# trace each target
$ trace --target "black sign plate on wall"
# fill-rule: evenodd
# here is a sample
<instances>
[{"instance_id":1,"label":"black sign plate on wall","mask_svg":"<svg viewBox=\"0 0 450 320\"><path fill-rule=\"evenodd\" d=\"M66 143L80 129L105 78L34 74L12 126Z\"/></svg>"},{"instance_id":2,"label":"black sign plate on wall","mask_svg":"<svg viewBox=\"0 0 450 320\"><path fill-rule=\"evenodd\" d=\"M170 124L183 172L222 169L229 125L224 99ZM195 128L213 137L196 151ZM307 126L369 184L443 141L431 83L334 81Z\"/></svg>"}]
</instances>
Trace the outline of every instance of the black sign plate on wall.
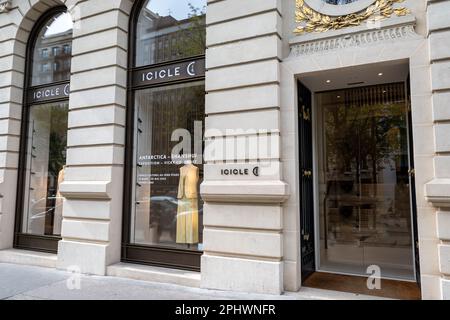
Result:
<instances>
[{"instance_id":1,"label":"black sign plate on wall","mask_svg":"<svg viewBox=\"0 0 450 320\"><path fill-rule=\"evenodd\" d=\"M134 72L133 79L133 87L139 86L150 85L191 79L205 76L205 61L204 57L199 59L191 60L183 62L161 66L142 69Z\"/></svg>"},{"instance_id":2,"label":"black sign plate on wall","mask_svg":"<svg viewBox=\"0 0 450 320\"><path fill-rule=\"evenodd\" d=\"M28 98L29 103L34 104L39 103L50 102L56 100L64 99L68 99L70 92L70 84L68 83L61 84L48 86L30 88Z\"/></svg>"}]
</instances>

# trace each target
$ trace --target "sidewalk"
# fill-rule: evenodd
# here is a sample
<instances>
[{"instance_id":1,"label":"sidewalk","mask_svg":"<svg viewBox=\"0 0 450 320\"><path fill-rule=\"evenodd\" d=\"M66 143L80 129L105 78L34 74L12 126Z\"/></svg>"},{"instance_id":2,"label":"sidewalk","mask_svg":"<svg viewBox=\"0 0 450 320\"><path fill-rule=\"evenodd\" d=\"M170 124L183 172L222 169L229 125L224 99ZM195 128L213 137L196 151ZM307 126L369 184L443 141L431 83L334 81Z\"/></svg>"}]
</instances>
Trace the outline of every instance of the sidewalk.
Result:
<instances>
[{"instance_id":1,"label":"sidewalk","mask_svg":"<svg viewBox=\"0 0 450 320\"><path fill-rule=\"evenodd\" d=\"M147 282L113 277L81 276L80 281L80 289L69 290L69 288L74 282L70 281L72 274L52 269L0 263L0 300L111 300L234 300L302 300L325 299L374 299L373 297L361 296L352 294L304 288L299 293L289 293L279 296L216 291L185 287L175 285Z\"/></svg>"}]
</instances>

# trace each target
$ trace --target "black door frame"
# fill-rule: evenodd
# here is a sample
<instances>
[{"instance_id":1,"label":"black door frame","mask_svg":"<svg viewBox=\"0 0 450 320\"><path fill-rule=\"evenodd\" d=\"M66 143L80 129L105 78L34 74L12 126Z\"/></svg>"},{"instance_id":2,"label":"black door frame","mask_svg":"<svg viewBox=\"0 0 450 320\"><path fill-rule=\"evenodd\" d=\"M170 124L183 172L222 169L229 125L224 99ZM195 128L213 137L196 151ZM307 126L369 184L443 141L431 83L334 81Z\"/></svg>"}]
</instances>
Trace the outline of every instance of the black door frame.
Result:
<instances>
[{"instance_id":1,"label":"black door frame","mask_svg":"<svg viewBox=\"0 0 450 320\"><path fill-rule=\"evenodd\" d=\"M314 190L314 180L313 145L313 117L312 92L298 80L298 111L299 153L299 164L300 184L299 188L300 196L300 227L301 251L302 283L316 271L315 225Z\"/></svg>"},{"instance_id":2,"label":"black door frame","mask_svg":"<svg viewBox=\"0 0 450 320\"><path fill-rule=\"evenodd\" d=\"M410 183L411 204L412 216L413 237L414 255L414 259L416 278L417 283L421 286L420 256L419 244L418 223L418 217L417 204L416 191L415 168L415 161L414 157L415 155L414 142L413 129L412 112L411 108L412 104L411 100L411 96L410 75L405 83L406 89L407 117L407 124L409 148L409 163L410 171L409 169Z\"/></svg>"},{"instance_id":3,"label":"black door frame","mask_svg":"<svg viewBox=\"0 0 450 320\"><path fill-rule=\"evenodd\" d=\"M305 124L305 118L310 118L313 124L313 118L314 109L313 100L314 94L322 92L312 92L298 80L297 82L298 102L298 118L299 154L300 166L299 166L300 213L301 267L302 283L304 283L310 275L317 271L315 228L317 220L315 202L316 204L315 191L315 185L313 188L312 205L304 205L303 198L305 179L305 169L302 165L304 154L302 135L304 136ZM419 286L421 286L420 259L419 244L416 190L415 180L414 151L413 129L411 103L410 75L404 83L406 87L405 95L405 99L407 111L407 128L408 132L410 179L411 208L413 247L415 261L414 262L416 281ZM314 248L314 262L308 261L305 269L304 262L305 257L303 251L308 245L309 239L305 239L303 222L312 216L313 220ZM310 111L305 114L303 106L304 102L301 99L302 94L306 89L311 95L311 106ZM313 160L311 168L312 175L309 182L314 185L314 169L317 165L313 157L314 145L313 134L311 134L311 157ZM311 125L311 133L313 131L316 125ZM311 174L308 167L306 177ZM309 214L309 217L304 217L305 214ZM315 271L310 270L312 265ZM307 211L311 207L312 212Z\"/></svg>"}]
</instances>

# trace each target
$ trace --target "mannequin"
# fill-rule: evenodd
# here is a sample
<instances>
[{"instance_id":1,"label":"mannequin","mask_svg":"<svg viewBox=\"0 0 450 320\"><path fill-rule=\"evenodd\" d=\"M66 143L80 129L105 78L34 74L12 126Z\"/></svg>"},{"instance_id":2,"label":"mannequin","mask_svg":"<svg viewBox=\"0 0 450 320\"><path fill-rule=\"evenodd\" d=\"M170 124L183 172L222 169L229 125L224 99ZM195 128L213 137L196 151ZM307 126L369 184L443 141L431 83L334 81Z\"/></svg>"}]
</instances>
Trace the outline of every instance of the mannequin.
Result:
<instances>
[{"instance_id":1,"label":"mannequin","mask_svg":"<svg viewBox=\"0 0 450 320\"><path fill-rule=\"evenodd\" d=\"M199 241L199 228L198 224L199 219L198 206L198 191L197 191L199 180L199 171L198 167L194 166L191 161L186 161L183 167L180 168L180 178L178 194L177 228L176 242L179 244L197 244Z\"/></svg>"},{"instance_id":2,"label":"mannequin","mask_svg":"<svg viewBox=\"0 0 450 320\"><path fill-rule=\"evenodd\" d=\"M63 200L62 196L60 192L60 187L64 180L64 178L66 166L62 166L64 167L59 171L57 185L57 191L55 203L54 219L53 228L53 235L61 235L62 222L63 216Z\"/></svg>"}]
</instances>

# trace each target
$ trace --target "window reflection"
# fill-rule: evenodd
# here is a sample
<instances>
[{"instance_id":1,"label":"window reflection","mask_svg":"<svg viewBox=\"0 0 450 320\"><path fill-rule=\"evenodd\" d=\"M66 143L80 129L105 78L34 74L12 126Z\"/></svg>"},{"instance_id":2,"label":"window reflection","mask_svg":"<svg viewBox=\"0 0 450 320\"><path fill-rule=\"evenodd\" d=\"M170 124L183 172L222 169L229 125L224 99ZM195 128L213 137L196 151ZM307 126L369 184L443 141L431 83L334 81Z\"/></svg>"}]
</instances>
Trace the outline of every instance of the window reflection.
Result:
<instances>
[{"instance_id":1,"label":"window reflection","mask_svg":"<svg viewBox=\"0 0 450 320\"><path fill-rule=\"evenodd\" d=\"M321 246L320 267L322 271L340 272L365 275L368 266L375 265L382 267L382 276L414 280L413 248L412 244L411 207L409 171L409 143L408 138L406 96L404 83L322 93L318 95L319 109L319 137L322 146L319 152L320 210L320 235Z\"/></svg>"},{"instance_id":2,"label":"window reflection","mask_svg":"<svg viewBox=\"0 0 450 320\"><path fill-rule=\"evenodd\" d=\"M205 21L206 0L150 0L145 5L140 15L137 27L136 60L136 66L145 66L202 54L204 53L206 40Z\"/></svg>"},{"instance_id":3,"label":"window reflection","mask_svg":"<svg viewBox=\"0 0 450 320\"><path fill-rule=\"evenodd\" d=\"M37 235L60 235L61 231L63 199L59 192L59 186L63 181L66 162L67 129L68 125L68 102L63 103L49 104L30 107L29 126L27 149L24 214L22 232Z\"/></svg>"},{"instance_id":4,"label":"window reflection","mask_svg":"<svg viewBox=\"0 0 450 320\"><path fill-rule=\"evenodd\" d=\"M136 244L168 246L183 249L201 250L202 234L203 207L199 192L199 188L203 178L203 165L200 157L202 150L196 150L194 141L202 141L202 137L204 117L204 82L196 82L137 91L135 100L136 110L135 131L136 153L134 173L135 193L131 232L131 242ZM172 142L172 136L175 131L188 133L186 140L191 140L190 150L183 150L182 157L172 157L173 148L179 144L178 140Z\"/></svg>"},{"instance_id":5,"label":"window reflection","mask_svg":"<svg viewBox=\"0 0 450 320\"><path fill-rule=\"evenodd\" d=\"M73 23L70 14L66 13L62 13L50 19L38 35L34 50L32 76L32 86L47 84L54 82L69 80L70 76L70 70L72 39L72 33Z\"/></svg>"}]
</instances>

